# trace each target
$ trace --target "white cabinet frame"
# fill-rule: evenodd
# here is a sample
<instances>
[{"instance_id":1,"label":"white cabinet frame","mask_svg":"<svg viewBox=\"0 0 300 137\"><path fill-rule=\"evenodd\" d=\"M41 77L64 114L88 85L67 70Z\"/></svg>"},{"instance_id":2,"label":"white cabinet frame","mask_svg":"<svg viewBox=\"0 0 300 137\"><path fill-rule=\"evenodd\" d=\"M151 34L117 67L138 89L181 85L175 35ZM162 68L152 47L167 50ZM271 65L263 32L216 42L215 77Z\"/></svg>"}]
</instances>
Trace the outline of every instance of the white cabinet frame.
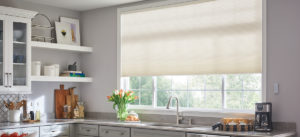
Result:
<instances>
[{"instance_id":1,"label":"white cabinet frame","mask_svg":"<svg viewBox=\"0 0 300 137\"><path fill-rule=\"evenodd\" d=\"M37 12L7 7L0 6L0 20L3 21L3 55L3 85L0 86L0 94L31 94L31 20L37 13ZM25 55L26 61L26 82L24 86L20 86L16 85L13 84L14 74L14 68L13 70L14 64L14 56L13 58L14 50L14 42L13 35L14 27L14 23L24 23L26 26L26 35L25 39L26 43L26 57Z\"/></svg>"}]
</instances>

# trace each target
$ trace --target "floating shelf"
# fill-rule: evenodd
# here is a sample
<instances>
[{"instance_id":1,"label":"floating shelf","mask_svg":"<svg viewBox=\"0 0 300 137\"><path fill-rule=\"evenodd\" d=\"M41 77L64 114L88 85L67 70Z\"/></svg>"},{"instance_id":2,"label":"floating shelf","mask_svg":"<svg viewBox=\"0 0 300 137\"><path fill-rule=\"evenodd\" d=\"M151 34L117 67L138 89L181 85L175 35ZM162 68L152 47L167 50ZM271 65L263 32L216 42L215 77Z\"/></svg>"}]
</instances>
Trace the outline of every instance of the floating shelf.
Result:
<instances>
[{"instance_id":1,"label":"floating shelf","mask_svg":"<svg viewBox=\"0 0 300 137\"><path fill-rule=\"evenodd\" d=\"M50 49L55 50L70 51L84 53L90 53L94 50L93 49L92 47L82 46L70 45L64 44L50 43L44 42L40 42L32 41L31 43L31 47L33 48Z\"/></svg>"},{"instance_id":2,"label":"floating shelf","mask_svg":"<svg viewBox=\"0 0 300 137\"><path fill-rule=\"evenodd\" d=\"M31 76L31 81L36 82L92 82L92 78L88 77L61 77L45 76Z\"/></svg>"}]
</instances>

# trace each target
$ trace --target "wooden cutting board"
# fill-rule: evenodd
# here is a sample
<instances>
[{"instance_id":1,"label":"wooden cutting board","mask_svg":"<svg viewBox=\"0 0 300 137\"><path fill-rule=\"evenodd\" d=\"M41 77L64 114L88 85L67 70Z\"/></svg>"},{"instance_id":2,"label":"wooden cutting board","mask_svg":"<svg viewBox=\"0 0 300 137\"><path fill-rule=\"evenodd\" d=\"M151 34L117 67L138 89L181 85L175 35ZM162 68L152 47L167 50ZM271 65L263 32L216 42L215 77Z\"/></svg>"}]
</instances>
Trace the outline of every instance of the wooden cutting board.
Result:
<instances>
[{"instance_id":1,"label":"wooden cutting board","mask_svg":"<svg viewBox=\"0 0 300 137\"><path fill-rule=\"evenodd\" d=\"M66 103L66 96L69 95L69 90L65 89L67 90L64 89L64 85L60 85L60 89L56 89L55 92L55 115L56 119L62 119L63 117L63 108Z\"/></svg>"}]
</instances>

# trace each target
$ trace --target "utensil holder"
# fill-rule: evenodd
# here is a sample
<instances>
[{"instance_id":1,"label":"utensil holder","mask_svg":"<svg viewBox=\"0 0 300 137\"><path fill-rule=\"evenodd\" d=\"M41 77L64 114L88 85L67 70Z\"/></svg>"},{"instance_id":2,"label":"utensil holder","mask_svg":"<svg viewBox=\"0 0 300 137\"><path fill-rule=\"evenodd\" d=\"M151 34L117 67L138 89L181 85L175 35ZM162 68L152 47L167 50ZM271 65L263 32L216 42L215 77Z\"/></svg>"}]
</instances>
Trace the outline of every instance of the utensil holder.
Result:
<instances>
[{"instance_id":1,"label":"utensil holder","mask_svg":"<svg viewBox=\"0 0 300 137\"><path fill-rule=\"evenodd\" d=\"M20 122L20 118L21 112L20 110L8 110L8 122L14 122L15 123Z\"/></svg>"}]
</instances>

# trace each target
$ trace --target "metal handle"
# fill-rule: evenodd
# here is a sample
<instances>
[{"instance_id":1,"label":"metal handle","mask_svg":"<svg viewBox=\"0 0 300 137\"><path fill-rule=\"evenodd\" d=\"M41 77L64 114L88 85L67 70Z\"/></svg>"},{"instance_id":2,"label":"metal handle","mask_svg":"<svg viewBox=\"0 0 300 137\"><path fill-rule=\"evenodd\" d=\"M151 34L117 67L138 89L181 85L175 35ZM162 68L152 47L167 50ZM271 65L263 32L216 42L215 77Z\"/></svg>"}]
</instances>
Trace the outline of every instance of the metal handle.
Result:
<instances>
[{"instance_id":1,"label":"metal handle","mask_svg":"<svg viewBox=\"0 0 300 137\"><path fill-rule=\"evenodd\" d=\"M107 130L104 132L107 134L110 132Z\"/></svg>"},{"instance_id":2,"label":"metal handle","mask_svg":"<svg viewBox=\"0 0 300 137\"><path fill-rule=\"evenodd\" d=\"M12 73L8 73L8 87L11 88L12 86L12 84L10 80L12 80Z\"/></svg>"},{"instance_id":3,"label":"metal handle","mask_svg":"<svg viewBox=\"0 0 300 137\"><path fill-rule=\"evenodd\" d=\"M90 132L90 129L85 130L88 132Z\"/></svg>"},{"instance_id":4,"label":"metal handle","mask_svg":"<svg viewBox=\"0 0 300 137\"><path fill-rule=\"evenodd\" d=\"M120 133L121 136L125 135L124 134L124 132Z\"/></svg>"},{"instance_id":5,"label":"metal handle","mask_svg":"<svg viewBox=\"0 0 300 137\"><path fill-rule=\"evenodd\" d=\"M4 76L4 87L8 87L8 73L5 73Z\"/></svg>"}]
</instances>

